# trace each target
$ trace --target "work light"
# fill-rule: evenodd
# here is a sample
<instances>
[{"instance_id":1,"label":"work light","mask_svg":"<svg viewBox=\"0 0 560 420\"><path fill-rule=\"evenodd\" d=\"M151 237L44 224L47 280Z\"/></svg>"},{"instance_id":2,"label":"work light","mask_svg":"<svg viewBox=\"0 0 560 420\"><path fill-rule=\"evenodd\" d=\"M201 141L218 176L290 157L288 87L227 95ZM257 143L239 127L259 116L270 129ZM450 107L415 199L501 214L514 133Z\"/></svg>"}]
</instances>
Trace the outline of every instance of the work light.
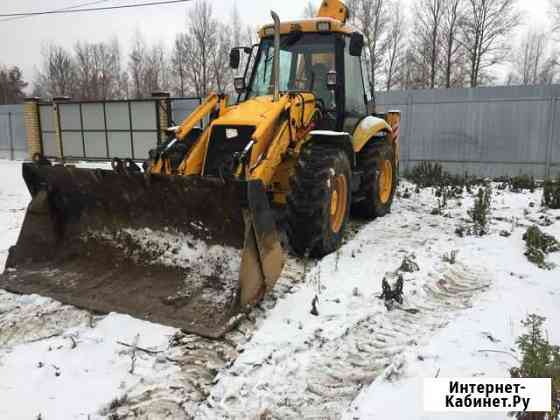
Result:
<instances>
[{"instance_id":1,"label":"work light","mask_svg":"<svg viewBox=\"0 0 560 420\"><path fill-rule=\"evenodd\" d=\"M322 21L317 23L317 31L320 32L330 32L331 30L331 24L330 22Z\"/></svg>"}]
</instances>

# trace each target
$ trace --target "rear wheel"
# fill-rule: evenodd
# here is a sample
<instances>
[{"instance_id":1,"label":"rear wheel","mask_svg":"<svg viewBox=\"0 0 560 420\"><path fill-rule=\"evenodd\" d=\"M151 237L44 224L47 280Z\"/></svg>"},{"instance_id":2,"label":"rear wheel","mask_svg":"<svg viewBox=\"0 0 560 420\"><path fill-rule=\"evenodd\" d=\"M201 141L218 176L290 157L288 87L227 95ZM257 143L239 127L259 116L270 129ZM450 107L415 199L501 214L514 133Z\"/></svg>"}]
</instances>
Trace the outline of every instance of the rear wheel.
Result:
<instances>
[{"instance_id":1,"label":"rear wheel","mask_svg":"<svg viewBox=\"0 0 560 420\"><path fill-rule=\"evenodd\" d=\"M288 234L292 248L299 255L309 255L315 257L320 257L332 252L340 247L345 227L348 220L351 197L350 181L351 177L351 170L348 158L344 152L336 148L317 144L311 144L303 150L296 165L295 172L290 181L291 190L288 196L287 203Z\"/></svg>"},{"instance_id":2,"label":"rear wheel","mask_svg":"<svg viewBox=\"0 0 560 420\"><path fill-rule=\"evenodd\" d=\"M362 199L354 205L353 211L358 215L370 219L383 216L390 212L391 207L397 184L397 172L395 164L395 156L393 147L387 141L383 141L379 143L369 143L363 148L358 157L358 167L363 171L363 181L359 193Z\"/></svg>"}]
</instances>

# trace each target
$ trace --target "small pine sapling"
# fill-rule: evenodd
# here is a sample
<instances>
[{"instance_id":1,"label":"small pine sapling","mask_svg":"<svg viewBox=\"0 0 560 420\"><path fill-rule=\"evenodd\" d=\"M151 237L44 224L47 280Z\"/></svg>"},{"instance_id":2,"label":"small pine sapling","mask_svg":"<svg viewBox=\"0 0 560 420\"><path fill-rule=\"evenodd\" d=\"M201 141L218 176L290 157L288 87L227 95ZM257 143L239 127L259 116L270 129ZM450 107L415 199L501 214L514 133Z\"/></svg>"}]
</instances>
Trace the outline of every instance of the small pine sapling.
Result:
<instances>
[{"instance_id":1,"label":"small pine sapling","mask_svg":"<svg viewBox=\"0 0 560 420\"><path fill-rule=\"evenodd\" d=\"M518 420L557 419L560 414L560 347L556 345L551 345L542 329L546 318L535 314L531 314L521 323L528 331L519 337L516 342L521 352L522 357L520 366L511 368L510 371L511 378L551 378L552 382L552 393L551 397L552 405L552 411L549 413L528 413L522 412L513 414Z\"/></svg>"},{"instance_id":2,"label":"small pine sapling","mask_svg":"<svg viewBox=\"0 0 560 420\"><path fill-rule=\"evenodd\" d=\"M560 175L557 180L553 181L552 179L546 179L543 185L543 197L542 202L543 206L547 207L551 209L560 209Z\"/></svg>"},{"instance_id":3,"label":"small pine sapling","mask_svg":"<svg viewBox=\"0 0 560 420\"><path fill-rule=\"evenodd\" d=\"M489 217L491 209L492 191L490 185L480 188L478 192L472 209L468 210L468 214L471 218L473 224L472 229L472 233L478 236L482 236L488 233L489 223L490 218Z\"/></svg>"}]
</instances>

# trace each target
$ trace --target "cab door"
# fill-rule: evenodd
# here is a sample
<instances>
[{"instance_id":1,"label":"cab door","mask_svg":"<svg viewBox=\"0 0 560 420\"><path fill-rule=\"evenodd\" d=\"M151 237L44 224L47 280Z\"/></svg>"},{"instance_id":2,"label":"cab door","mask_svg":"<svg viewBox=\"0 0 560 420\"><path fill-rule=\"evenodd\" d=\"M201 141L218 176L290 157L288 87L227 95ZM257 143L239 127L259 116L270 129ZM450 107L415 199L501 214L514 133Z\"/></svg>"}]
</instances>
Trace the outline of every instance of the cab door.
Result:
<instances>
[{"instance_id":1,"label":"cab door","mask_svg":"<svg viewBox=\"0 0 560 420\"><path fill-rule=\"evenodd\" d=\"M361 119L368 115L367 98L365 89L362 65L362 58L359 56L352 56L350 53L350 37L345 36L344 59L344 117L343 130L349 133L353 133L355 128Z\"/></svg>"}]
</instances>

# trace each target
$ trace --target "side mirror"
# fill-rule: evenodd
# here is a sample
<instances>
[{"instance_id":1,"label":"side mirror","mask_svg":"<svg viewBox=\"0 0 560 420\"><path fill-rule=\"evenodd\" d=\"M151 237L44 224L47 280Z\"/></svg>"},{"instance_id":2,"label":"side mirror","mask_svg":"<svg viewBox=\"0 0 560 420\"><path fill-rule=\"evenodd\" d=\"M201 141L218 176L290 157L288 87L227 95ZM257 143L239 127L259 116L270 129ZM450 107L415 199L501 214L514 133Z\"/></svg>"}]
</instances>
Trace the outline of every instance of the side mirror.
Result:
<instances>
[{"instance_id":1,"label":"side mirror","mask_svg":"<svg viewBox=\"0 0 560 420\"><path fill-rule=\"evenodd\" d=\"M336 89L337 85L337 72L332 70L327 73L327 86L329 90L333 91Z\"/></svg>"},{"instance_id":2,"label":"side mirror","mask_svg":"<svg viewBox=\"0 0 560 420\"><path fill-rule=\"evenodd\" d=\"M246 89L245 78L243 77L237 77L235 78L234 79L234 87L237 94L239 94L243 93Z\"/></svg>"},{"instance_id":3,"label":"side mirror","mask_svg":"<svg viewBox=\"0 0 560 420\"><path fill-rule=\"evenodd\" d=\"M353 32L350 39L350 44L349 51L351 56L361 56L364 45L364 40L363 35L357 32Z\"/></svg>"},{"instance_id":4,"label":"side mirror","mask_svg":"<svg viewBox=\"0 0 560 420\"><path fill-rule=\"evenodd\" d=\"M234 69L238 69L240 62L240 50L237 48L235 48L230 51L230 68Z\"/></svg>"}]
</instances>

